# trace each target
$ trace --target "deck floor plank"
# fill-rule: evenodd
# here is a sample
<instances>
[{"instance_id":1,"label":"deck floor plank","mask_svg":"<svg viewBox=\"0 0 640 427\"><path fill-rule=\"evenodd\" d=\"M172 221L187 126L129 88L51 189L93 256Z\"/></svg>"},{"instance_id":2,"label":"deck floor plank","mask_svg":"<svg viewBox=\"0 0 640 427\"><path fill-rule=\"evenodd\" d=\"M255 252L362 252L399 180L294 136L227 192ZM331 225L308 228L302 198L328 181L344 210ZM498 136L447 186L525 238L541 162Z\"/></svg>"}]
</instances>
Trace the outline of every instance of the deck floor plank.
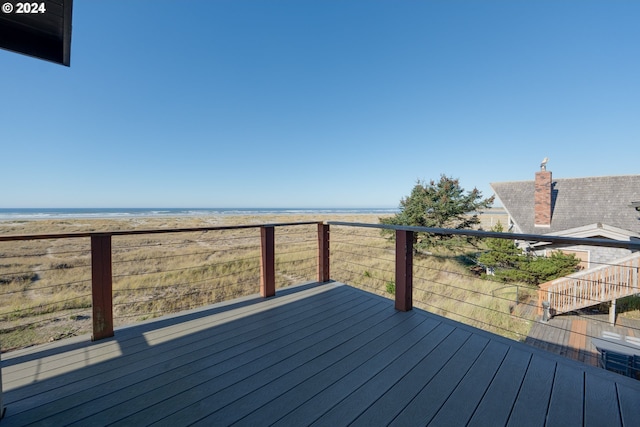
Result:
<instances>
[{"instance_id":1,"label":"deck floor plank","mask_svg":"<svg viewBox=\"0 0 640 427\"><path fill-rule=\"evenodd\" d=\"M375 422L382 422L384 417L388 417L386 422L390 422L394 415L393 410L399 411L398 406L398 396L393 392L397 389L397 384L413 372L420 363L424 359L448 337L454 329L451 325L440 324L435 329L425 336L406 354L396 360L348 396L342 400L323 415L328 423L336 419L353 420L352 425L371 425L371 421L365 416L363 421L362 412L372 416Z\"/></svg>"},{"instance_id":2,"label":"deck floor plank","mask_svg":"<svg viewBox=\"0 0 640 427\"><path fill-rule=\"evenodd\" d=\"M383 353L379 355L386 360L386 366L377 366L377 370L375 364L363 365L357 370L353 371L322 391L324 395L321 399L327 403L321 416L313 422L318 425L333 425L352 422L359 415L377 398L388 390L402 378L406 376L418 364L450 334L452 330L449 326L440 324L433 330L429 331L425 330L421 331L408 341L408 348L396 358L392 359ZM312 403L308 401L305 406L310 407ZM390 347L386 353L392 353ZM318 415L319 412L313 413L314 417ZM280 423L287 423L286 418ZM412 341L416 345L411 345Z\"/></svg>"},{"instance_id":3,"label":"deck floor plank","mask_svg":"<svg viewBox=\"0 0 640 427\"><path fill-rule=\"evenodd\" d=\"M473 363L483 351L489 342L486 338L478 335L471 335L468 339L440 370L420 391L393 421L390 425L401 426L411 423L427 424L439 410L452 392L466 374Z\"/></svg>"},{"instance_id":4,"label":"deck floor plank","mask_svg":"<svg viewBox=\"0 0 640 427\"><path fill-rule=\"evenodd\" d=\"M567 425L614 425L635 426L640 418L640 382L543 351L418 309L407 312L395 311L391 300L336 282L309 284L282 290L273 298L248 297L116 330L116 337L93 343L75 338L2 355L2 371L6 414L1 427L60 425L165 425L173 427L189 424L208 425L366 425L513 425L520 426ZM542 333L534 340L553 349L572 338L559 332L548 338Z\"/></svg>"},{"instance_id":5,"label":"deck floor plank","mask_svg":"<svg viewBox=\"0 0 640 427\"><path fill-rule=\"evenodd\" d=\"M314 317L304 321L297 321L290 324L296 328L293 332L287 326L273 332L278 335L268 335L259 339L244 340L242 345L229 348L211 355L199 354L197 359L192 358L182 361L181 365L162 381L162 376L152 376L129 387L118 395L118 401L104 401L105 408L88 418L83 419L81 423L94 422L110 416L117 420L129 415L132 423L145 422L166 417L176 412L183 411L189 403L228 387L256 372L271 372L272 365L315 344L317 340L329 336L337 336L347 340L352 336L344 331L349 327L349 322L355 322L367 319L388 319L391 314L379 301L373 305L369 302L362 305L365 309L358 312L356 307L337 315L333 311L329 310L319 318ZM146 408L142 411L138 410L141 405ZM351 316L345 317L348 312Z\"/></svg>"},{"instance_id":6,"label":"deck floor plank","mask_svg":"<svg viewBox=\"0 0 640 427\"><path fill-rule=\"evenodd\" d=\"M468 374L466 375L429 424L437 426L467 425L472 416L494 378L509 349L507 344L491 341L470 368ZM454 402L464 401L469 403L462 408Z\"/></svg>"},{"instance_id":7,"label":"deck floor plank","mask_svg":"<svg viewBox=\"0 0 640 427\"><path fill-rule=\"evenodd\" d=\"M97 351L91 346L90 350L85 356L91 363L69 363L64 359L60 369L69 371L65 377L55 377L49 373L34 377L28 373L24 380L27 384L36 381L52 378L47 384L50 390L54 390L55 394L79 392L96 385L101 385L115 378L126 376L133 372L138 372L140 368L147 368L153 364L159 364L179 358L186 353L193 352L207 345L207 341L201 339L202 335L197 333L202 331L203 319L196 319L195 326L188 328L182 327L167 334L174 338L180 338L180 340L168 341L160 355L147 350L155 343L145 341L145 337L138 335L135 341L126 337L110 339L110 347L117 346L117 354L126 357L127 364L123 364L121 360L112 356L107 359L100 357L91 360L91 354L98 354L107 347L99 343ZM218 342L228 342L229 337L237 340L239 336L238 332L249 331L245 338L257 338L264 335L264 328L286 321L295 322L295 316L323 313L323 307L330 307L340 301L341 304L356 303L348 299L341 300L340 295L320 300L315 308L304 305L294 308L283 306L276 306L263 323L254 322L252 317L239 317L234 324L227 316L205 324L206 328L212 330L209 338ZM22 385L7 381L7 390ZM15 393L11 395L16 401L21 398L20 393ZM92 370L84 370L80 368L96 365ZM122 355L121 348L126 348L126 354ZM19 371L25 374L25 369ZM41 388L41 393L47 392Z\"/></svg>"},{"instance_id":8,"label":"deck floor plank","mask_svg":"<svg viewBox=\"0 0 640 427\"><path fill-rule=\"evenodd\" d=\"M102 374L95 378L99 383L69 394L65 398L53 400L48 404L42 405L41 416L51 419L81 419L95 414L101 418L107 419L110 414L116 417L120 417L127 413L127 407L136 412L141 400L148 404L155 399L160 399L162 394L157 391L163 388L173 395L180 390L174 387L175 381L193 378L200 381L199 373L213 367L220 372L224 372L224 367L234 368L245 359L258 358L265 350L266 345L276 347L284 341L293 340L297 337L296 333L309 336L326 325L338 324L347 316L356 313L365 318L385 308L375 301L358 299L345 301L354 311L345 311L342 306L328 307L323 310L309 310L292 318L277 320L287 324L272 331L264 331L256 336L255 330L247 336L237 335L227 340L219 340L217 335L208 338L207 332L197 335L197 340L201 345L193 351L189 345L194 337L189 335L189 341L177 348L183 350L165 362L150 366L134 365L135 369L141 368L126 375L119 375L114 379ZM163 346L149 348L150 356L162 359L166 356ZM261 324L262 315L248 317L251 323ZM71 404L73 409L61 413L60 408ZM324 324L319 321L328 315L331 319ZM378 304L378 310L368 311L364 310ZM126 362L122 368L128 369L132 366ZM357 312L360 306L364 312ZM304 314L311 317L305 319ZM30 416L25 415L25 421Z\"/></svg>"},{"instance_id":9,"label":"deck floor plank","mask_svg":"<svg viewBox=\"0 0 640 427\"><path fill-rule=\"evenodd\" d=\"M288 302L296 300L296 294L287 294L278 299L264 300L262 306L256 307L255 302L260 299L253 297L239 298L235 303L231 302L217 304L211 308L200 308L139 323L131 326L118 329L117 342L125 344L133 349L134 346L130 340L149 342L155 337L170 340L172 335L183 335L187 332L193 332L194 326L204 322L208 326L212 323L211 316L215 315L215 322L225 323L225 318L240 318L247 314L254 314L260 311L267 311L280 306L285 307ZM9 358L3 362L6 366L10 366L12 360L20 360L20 370L36 367L44 367L51 363L55 368L71 362L78 353L84 358L87 354L92 352L94 358L98 358L105 353L103 347L112 345L114 338L107 339L94 342L87 346L85 337L73 337L67 340L53 342L37 346L37 357L34 357L33 347L15 351L8 354ZM336 289L335 293L331 292L325 296L331 298L337 298L339 293L348 291L344 289ZM326 293L326 289L309 290L310 295L321 295ZM70 347L63 353L58 351L60 347ZM143 337L141 332L145 332Z\"/></svg>"},{"instance_id":10,"label":"deck floor plank","mask_svg":"<svg viewBox=\"0 0 640 427\"><path fill-rule=\"evenodd\" d=\"M391 423L391 425L400 426L416 423L425 426L433 417L446 401L448 397L466 374L476 359L482 352L490 341L484 337L474 334L469 337L435 376L420 391L406 406Z\"/></svg>"},{"instance_id":11,"label":"deck floor plank","mask_svg":"<svg viewBox=\"0 0 640 427\"><path fill-rule=\"evenodd\" d=\"M585 381L584 426L601 426L614 427L621 426L621 417L618 402L618 395L615 383L605 380L601 377L587 373L585 376ZM640 395L636 403L640 405ZM639 424L640 420L635 420Z\"/></svg>"},{"instance_id":12,"label":"deck floor plank","mask_svg":"<svg viewBox=\"0 0 640 427\"><path fill-rule=\"evenodd\" d=\"M575 360L579 360L580 350L584 348L586 344L586 335L587 321L583 319L577 319L572 321L571 329L569 332L568 342L567 357Z\"/></svg>"},{"instance_id":13,"label":"deck floor plank","mask_svg":"<svg viewBox=\"0 0 640 427\"><path fill-rule=\"evenodd\" d=\"M322 333L313 333L304 341L299 340L287 347L277 345L271 352L264 352L246 361L235 358L229 361L229 367L235 369L227 369L222 373L218 367L193 377L193 383L188 385L185 390L176 394L178 398L174 405L165 401L175 395L175 387L162 387L168 396L131 417L131 421L168 420L177 418L186 423L188 419L194 422L201 417L229 404L252 389L261 387L270 381L308 362L318 355L333 349L365 332L372 322L379 323L389 319L396 314L386 306L375 315L365 312L346 321L339 319L335 327L322 329ZM178 385L184 381L180 378Z\"/></svg>"},{"instance_id":14,"label":"deck floor plank","mask_svg":"<svg viewBox=\"0 0 640 427\"><path fill-rule=\"evenodd\" d=\"M154 346L146 342L142 334L138 334L139 339L134 341L118 333L117 337L107 339L111 345L116 345L120 348L118 358L112 358L107 361L101 361L95 367L92 361L86 363L69 364L64 361L61 365L68 369L67 379L85 378L83 376L98 376L102 377L112 371L112 366L122 366L121 359L125 358L128 363L139 361L157 360L158 356L148 350ZM236 323L228 322L219 323L218 317L209 318L209 327L204 329L210 331L207 335L216 340L223 340L225 336L233 336L236 324L240 327L248 327L254 330L257 336L264 334L263 325L255 324L248 314L237 319ZM185 346L179 344L186 344L190 346L199 341L196 337L201 337L202 330L198 328L189 328L183 333L167 332L173 338L182 338L181 342L167 341L162 349L171 350ZM304 313L306 309L302 307L296 308L284 306L275 308L270 313L271 319L276 322L281 321L286 318ZM32 377L29 382L41 381L47 379L47 384L56 383L56 376L52 379L44 377ZM84 344L91 350L87 353L95 353L93 346L102 346L103 341L95 343ZM322 303L330 306L335 303L335 299L330 298ZM92 365L91 371L79 371L77 370ZM144 341L145 345L141 347L139 341Z\"/></svg>"},{"instance_id":15,"label":"deck floor plank","mask_svg":"<svg viewBox=\"0 0 640 427\"><path fill-rule=\"evenodd\" d=\"M209 316L201 316L190 321L185 321L177 323L173 322L170 328L158 328L147 333L133 332L145 328L123 328L116 337L93 343L87 347L86 340L81 347L59 354L55 354L39 359L30 360L20 364L20 369L10 371L4 382L10 390L32 382L55 377L61 373L74 372L79 377L78 368L90 365L99 365L103 373L111 371L109 365L101 363L120 357L122 353L122 349L126 349L126 356L133 360L134 355L138 355L142 358L149 357L147 350L148 346L159 344L157 336L168 342L174 338L196 333L204 328L209 329L218 325L216 333L222 334L226 332L225 325L229 324L234 320L242 321L247 314L256 314L250 307L244 307L237 310L219 313L214 319ZM296 296L292 296L281 301L274 301L264 305L264 309L271 308L269 315L278 316L281 312L292 316L291 309L285 304ZM12 353L6 362L9 366L12 360L20 359L22 355ZM340 296L328 294L326 304L331 304ZM45 354L49 347L56 348L46 344L41 351ZM99 368L95 368L90 373L97 374ZM259 329L261 325L252 325L254 329ZM55 384L55 381L49 381L48 384ZM191 316L182 316L188 318Z\"/></svg>"},{"instance_id":16,"label":"deck floor plank","mask_svg":"<svg viewBox=\"0 0 640 427\"><path fill-rule=\"evenodd\" d=\"M537 426L544 425L548 407L549 398L552 388L555 372L556 362L536 354L534 354L531 360L521 387L516 399L511 415L508 421L507 425L516 427Z\"/></svg>"},{"instance_id":17,"label":"deck floor plank","mask_svg":"<svg viewBox=\"0 0 640 427\"><path fill-rule=\"evenodd\" d=\"M415 326L422 326L410 330L408 334L401 334L395 327L376 340L367 342L354 351L338 359L332 354L325 354L284 377L279 378L258 392L247 395L221 410L202 420L199 425L219 425L238 421L242 418L240 425L252 425L251 418L240 414L251 414L265 404L264 392L272 392L272 395L286 395L293 397L282 403L293 409L301 406L310 399L302 400L306 397L313 397L317 407L323 405L318 397L320 389L324 393L335 388L336 384L341 384L340 392L344 393L348 388L349 378L359 371L370 375L377 370L376 365L388 362L393 353L401 354L409 348L412 342L417 342L423 336L436 327L438 323L432 320L427 325L417 319L411 319L420 323ZM313 378L309 377L309 373L314 373ZM271 421L276 422L282 415ZM404 323L396 325L405 327ZM259 423L263 423L267 420L263 419ZM300 371L306 371L302 376ZM311 418L306 416L307 421Z\"/></svg>"},{"instance_id":18,"label":"deck floor plank","mask_svg":"<svg viewBox=\"0 0 640 427\"><path fill-rule=\"evenodd\" d=\"M397 369L401 377L391 388L380 390L385 393L380 397L353 422L355 426L376 424L387 425L393 421L404 408L405 404L411 401L421 390L423 385L434 377L442 367L468 339L470 335L464 331L452 328L448 325L442 325L438 330L439 334L435 348L427 353L421 360L406 373L402 372L403 367L397 363Z\"/></svg>"},{"instance_id":19,"label":"deck floor plank","mask_svg":"<svg viewBox=\"0 0 640 427\"><path fill-rule=\"evenodd\" d=\"M239 420L238 425L247 425L272 424L299 406L313 398L319 391L325 389L347 375L355 367L365 363L377 354L398 341L408 338L406 333L398 331L397 325L392 325L393 327L369 342L364 343L352 352L346 351L329 358L324 356L313 362L299 367L288 375L273 382L264 390L271 400L265 405L264 393L253 393L245 398L254 399L260 406ZM425 325L425 331L431 331L440 323L432 318ZM278 394L273 393L274 387L289 388L284 393ZM411 318L412 321L422 323L418 318ZM278 409L285 406L289 409L285 411ZM296 376L302 377L303 381L297 381ZM434 337L435 333L429 336Z\"/></svg>"},{"instance_id":20,"label":"deck floor plank","mask_svg":"<svg viewBox=\"0 0 640 427\"><path fill-rule=\"evenodd\" d=\"M619 401L621 418L623 426L628 427L634 427L638 425L638 420L640 420L640 408L638 391L631 388L626 385L617 384L617 392Z\"/></svg>"},{"instance_id":21,"label":"deck floor plank","mask_svg":"<svg viewBox=\"0 0 640 427\"><path fill-rule=\"evenodd\" d=\"M491 425L506 425L517 396L525 377L531 358L531 353L523 350L511 347L502 363L498 369L490 385L469 422L467 426L481 427Z\"/></svg>"},{"instance_id":22,"label":"deck floor plank","mask_svg":"<svg viewBox=\"0 0 640 427\"><path fill-rule=\"evenodd\" d=\"M584 372L580 370L565 364L557 364L556 373L547 416L547 425L551 427L555 426L560 427L583 426L583 408Z\"/></svg>"}]
</instances>

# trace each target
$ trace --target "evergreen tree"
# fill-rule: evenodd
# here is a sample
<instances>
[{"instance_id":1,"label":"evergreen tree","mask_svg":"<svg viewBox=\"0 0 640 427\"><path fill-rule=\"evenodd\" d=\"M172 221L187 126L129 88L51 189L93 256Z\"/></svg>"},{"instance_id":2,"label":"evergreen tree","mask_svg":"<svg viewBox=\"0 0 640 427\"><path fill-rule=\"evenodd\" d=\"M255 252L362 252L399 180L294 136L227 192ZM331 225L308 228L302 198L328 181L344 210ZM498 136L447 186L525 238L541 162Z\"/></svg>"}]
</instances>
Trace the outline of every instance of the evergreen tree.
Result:
<instances>
[{"instance_id":1,"label":"evergreen tree","mask_svg":"<svg viewBox=\"0 0 640 427\"><path fill-rule=\"evenodd\" d=\"M557 251L552 253L550 257L535 257L525 253L519 249L513 240L491 238L486 240L487 251L481 254L476 260L481 264L492 269L496 279L506 282L522 282L535 285L568 275L575 272L580 262L573 254L568 255ZM491 231L503 232L502 224L498 223Z\"/></svg>"},{"instance_id":2,"label":"evergreen tree","mask_svg":"<svg viewBox=\"0 0 640 427\"><path fill-rule=\"evenodd\" d=\"M410 195L400 200L400 212L389 218L380 218L381 224L419 226L435 228L471 229L480 224L478 213L492 205L494 197L483 199L480 191L475 188L471 191L466 192L459 184L459 180L442 175L438 182L432 180L428 183L418 180L412 190ZM451 243L453 239L458 241L460 237L452 236L429 235L422 233L415 233L415 241L416 249L423 249L430 246L441 245L446 242Z\"/></svg>"}]
</instances>

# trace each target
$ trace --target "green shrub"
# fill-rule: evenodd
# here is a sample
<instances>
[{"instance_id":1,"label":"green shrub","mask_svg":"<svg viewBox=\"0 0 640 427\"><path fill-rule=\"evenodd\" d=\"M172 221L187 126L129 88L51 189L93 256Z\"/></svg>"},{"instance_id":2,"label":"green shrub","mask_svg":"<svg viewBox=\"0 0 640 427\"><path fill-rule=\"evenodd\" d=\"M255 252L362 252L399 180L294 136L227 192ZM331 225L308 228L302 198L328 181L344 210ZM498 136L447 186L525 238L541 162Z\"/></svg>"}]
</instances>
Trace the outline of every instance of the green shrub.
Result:
<instances>
[{"instance_id":1,"label":"green shrub","mask_svg":"<svg viewBox=\"0 0 640 427\"><path fill-rule=\"evenodd\" d=\"M395 289L396 291L395 283L391 281L387 281L389 282L386 282L386 292L390 294L395 295Z\"/></svg>"}]
</instances>

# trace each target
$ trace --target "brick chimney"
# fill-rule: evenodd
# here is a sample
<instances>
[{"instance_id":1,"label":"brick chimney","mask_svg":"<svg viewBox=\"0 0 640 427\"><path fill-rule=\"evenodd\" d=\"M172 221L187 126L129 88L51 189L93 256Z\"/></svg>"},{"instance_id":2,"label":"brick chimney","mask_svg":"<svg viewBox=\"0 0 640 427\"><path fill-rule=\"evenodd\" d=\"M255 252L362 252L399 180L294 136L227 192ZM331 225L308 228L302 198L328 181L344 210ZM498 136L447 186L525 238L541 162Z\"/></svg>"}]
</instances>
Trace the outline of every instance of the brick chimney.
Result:
<instances>
[{"instance_id":1,"label":"brick chimney","mask_svg":"<svg viewBox=\"0 0 640 427\"><path fill-rule=\"evenodd\" d=\"M536 172L535 177L534 208L534 225L537 227L551 227L552 205L552 175L550 171L546 171L546 166L540 171Z\"/></svg>"}]
</instances>

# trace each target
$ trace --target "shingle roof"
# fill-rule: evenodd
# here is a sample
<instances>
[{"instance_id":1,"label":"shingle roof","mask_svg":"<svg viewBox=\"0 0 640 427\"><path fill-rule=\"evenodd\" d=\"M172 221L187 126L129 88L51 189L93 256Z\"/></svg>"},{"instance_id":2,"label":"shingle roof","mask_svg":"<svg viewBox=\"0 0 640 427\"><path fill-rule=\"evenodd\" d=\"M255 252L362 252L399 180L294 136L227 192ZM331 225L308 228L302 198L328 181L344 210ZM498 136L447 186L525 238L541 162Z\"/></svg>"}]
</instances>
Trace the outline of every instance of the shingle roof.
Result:
<instances>
[{"instance_id":1,"label":"shingle roof","mask_svg":"<svg viewBox=\"0 0 640 427\"><path fill-rule=\"evenodd\" d=\"M538 234L559 233L565 230L599 223L608 225L640 234L640 213L630 206L632 202L640 201L640 175L590 177L584 178L552 179L552 219L550 228L534 227L534 181L506 182L490 184L497 197L522 233Z\"/></svg>"}]
</instances>

